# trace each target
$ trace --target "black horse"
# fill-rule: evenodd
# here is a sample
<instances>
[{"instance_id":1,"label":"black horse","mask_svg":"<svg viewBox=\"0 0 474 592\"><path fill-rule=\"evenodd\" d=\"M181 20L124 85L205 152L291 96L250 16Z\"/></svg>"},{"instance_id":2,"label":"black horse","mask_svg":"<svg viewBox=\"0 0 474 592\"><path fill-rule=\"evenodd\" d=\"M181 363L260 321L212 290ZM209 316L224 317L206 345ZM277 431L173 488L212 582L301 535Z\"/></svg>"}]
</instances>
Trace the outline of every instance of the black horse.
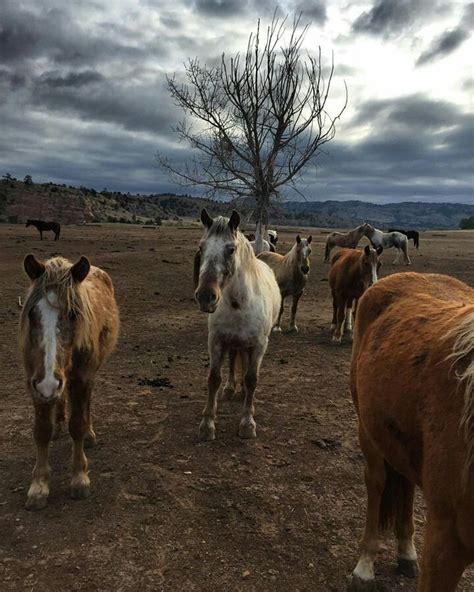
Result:
<instances>
[{"instance_id":1,"label":"black horse","mask_svg":"<svg viewBox=\"0 0 474 592\"><path fill-rule=\"evenodd\" d=\"M387 231L390 232L399 232L407 236L408 239L413 239L414 245L417 250L419 247L419 232L414 230L407 230L409 231L404 230L391 228Z\"/></svg>"},{"instance_id":2,"label":"black horse","mask_svg":"<svg viewBox=\"0 0 474 592\"><path fill-rule=\"evenodd\" d=\"M48 222L40 220L36 220L28 219L26 224L26 228L31 225L36 227L40 233L41 240L43 240L43 231L54 231L55 235L54 241L59 240L61 227L59 223L55 222Z\"/></svg>"}]
</instances>

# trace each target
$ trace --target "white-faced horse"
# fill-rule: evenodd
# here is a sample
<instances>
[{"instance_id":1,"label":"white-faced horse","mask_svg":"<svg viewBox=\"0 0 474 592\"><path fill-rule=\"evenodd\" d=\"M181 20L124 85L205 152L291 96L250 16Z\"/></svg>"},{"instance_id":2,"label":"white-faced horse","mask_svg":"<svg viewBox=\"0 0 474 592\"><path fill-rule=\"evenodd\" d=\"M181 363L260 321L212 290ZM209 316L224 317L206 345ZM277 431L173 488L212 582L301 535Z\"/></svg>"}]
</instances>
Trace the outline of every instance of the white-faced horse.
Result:
<instances>
[{"instance_id":1,"label":"white-faced horse","mask_svg":"<svg viewBox=\"0 0 474 592\"><path fill-rule=\"evenodd\" d=\"M229 218L219 217L212 219L204 209L200 216L206 230L195 257L194 266L195 297L201 311L209 314L209 325L208 346L210 358L210 367L208 379L208 398L199 429L199 435L202 440L213 440L215 436L215 422L217 406L217 393L221 383L221 371L225 355L229 354L230 368L226 391L234 390L235 382L235 362L238 355L241 360L245 398L239 430L240 438L252 438L256 436L256 423L254 419L253 397L257 384L260 365L268 345L269 334L278 315L281 300L279 288L273 272L264 262L257 259L249 242L239 230L240 216L235 210Z\"/></svg>"},{"instance_id":2,"label":"white-faced horse","mask_svg":"<svg viewBox=\"0 0 474 592\"><path fill-rule=\"evenodd\" d=\"M394 247L397 249L397 256L393 263L397 265L400 261L400 258L403 254L404 261L406 265L411 265L411 261L408 254L408 241L407 236L399 232L391 232L385 233L375 228L369 224L366 224L365 236L368 238L373 248L378 249L379 247L383 247L383 249Z\"/></svg>"}]
</instances>

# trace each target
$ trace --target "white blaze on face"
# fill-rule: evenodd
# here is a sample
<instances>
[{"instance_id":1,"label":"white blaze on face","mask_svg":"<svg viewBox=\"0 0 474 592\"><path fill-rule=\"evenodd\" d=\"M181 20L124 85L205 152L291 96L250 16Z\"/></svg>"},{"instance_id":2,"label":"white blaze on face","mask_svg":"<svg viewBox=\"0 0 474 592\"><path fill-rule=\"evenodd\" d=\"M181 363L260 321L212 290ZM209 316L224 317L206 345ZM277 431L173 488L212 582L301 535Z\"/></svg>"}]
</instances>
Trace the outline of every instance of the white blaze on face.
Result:
<instances>
[{"instance_id":1,"label":"white blaze on face","mask_svg":"<svg viewBox=\"0 0 474 592\"><path fill-rule=\"evenodd\" d=\"M378 263L376 259L374 263L374 261L372 261L371 266L372 284L373 284L377 283L378 279L377 269L378 265Z\"/></svg>"},{"instance_id":2,"label":"white blaze on face","mask_svg":"<svg viewBox=\"0 0 474 592\"><path fill-rule=\"evenodd\" d=\"M35 386L36 390L46 398L56 396L59 385L59 380L55 377L54 373L56 365L57 345L58 319L58 311L54 306L57 301L57 295L53 292L49 292L46 297L41 299L37 305L40 314L42 333L42 346L44 349L44 378Z\"/></svg>"},{"instance_id":3,"label":"white blaze on face","mask_svg":"<svg viewBox=\"0 0 474 592\"><path fill-rule=\"evenodd\" d=\"M206 245L204 251L204 256L201 262L200 275L206 272L211 271L215 273L220 278L224 270L224 250L226 241L221 237L211 237L206 241Z\"/></svg>"}]
</instances>

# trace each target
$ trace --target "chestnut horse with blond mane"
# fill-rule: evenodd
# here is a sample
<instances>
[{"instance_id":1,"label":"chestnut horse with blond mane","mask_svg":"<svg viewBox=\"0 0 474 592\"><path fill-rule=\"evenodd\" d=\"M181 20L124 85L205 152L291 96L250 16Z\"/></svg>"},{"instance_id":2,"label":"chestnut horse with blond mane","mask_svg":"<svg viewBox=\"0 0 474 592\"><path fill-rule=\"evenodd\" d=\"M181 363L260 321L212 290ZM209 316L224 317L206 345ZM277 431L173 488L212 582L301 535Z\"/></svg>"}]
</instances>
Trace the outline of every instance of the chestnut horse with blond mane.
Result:
<instances>
[{"instance_id":1,"label":"chestnut horse with blond mane","mask_svg":"<svg viewBox=\"0 0 474 592\"><path fill-rule=\"evenodd\" d=\"M329 262L332 249L337 246L339 247L356 249L363 236L365 236L369 224L365 223L346 233L343 233L335 231L329 234L326 239L325 256L325 262Z\"/></svg>"},{"instance_id":2,"label":"chestnut horse with blond mane","mask_svg":"<svg viewBox=\"0 0 474 592\"><path fill-rule=\"evenodd\" d=\"M355 249L342 249L333 256L329 276L329 281L333 302L333 315L331 327L334 331L332 341L336 344L341 344L344 330L351 336L353 315L358 301L366 289L378 281L378 274L381 264L379 257L383 250L382 246L376 250L367 245L363 251Z\"/></svg>"},{"instance_id":3,"label":"chestnut horse with blond mane","mask_svg":"<svg viewBox=\"0 0 474 592\"><path fill-rule=\"evenodd\" d=\"M213 440L215 436L215 424L217 404L217 393L221 383L221 370L225 356L229 354L229 378L225 387L228 395L235 389L235 366L237 355L241 361L245 399L238 434L243 438L256 438L253 399L261 363L268 345L269 336L280 306L280 292L273 272L266 264L257 259L249 242L239 230L240 216L235 210L229 219L222 217L212 219L205 209L200 215L205 231L194 261L195 297L201 311L209 314L208 348L210 359L210 368L208 378L208 398L199 428L199 435L202 440Z\"/></svg>"},{"instance_id":4,"label":"chestnut horse with blond mane","mask_svg":"<svg viewBox=\"0 0 474 592\"><path fill-rule=\"evenodd\" d=\"M71 494L73 498L84 498L89 495L90 485L84 448L86 435L93 444L95 437L91 421L91 395L97 370L113 349L117 340L119 325L119 317L111 279L105 271L91 265L85 256L73 265L63 257L56 257L44 262L39 261L31 254L24 259L24 269L32 282L21 314L20 325L20 341L26 374L26 387L33 400L35 414L34 435L37 456L31 485L28 492L26 505L27 509L40 509L46 507L49 494L49 479L51 470L48 461L49 448L53 433L57 435L65 418L65 395L69 396L69 431L73 441L73 460Z\"/></svg>"},{"instance_id":5,"label":"chestnut horse with blond mane","mask_svg":"<svg viewBox=\"0 0 474 592\"><path fill-rule=\"evenodd\" d=\"M474 290L456 279L438 274L400 273L386 277L370 288L360 299L356 318L351 371L351 389L359 420L359 441L366 460L365 477L368 500L365 532L362 540L360 559L353 573L350 590L373 590L375 586L373 565L378 548L379 531L393 525L398 544L398 564L400 573L414 577L417 572L417 557L414 545L413 501L415 485L422 488L426 503L427 515L418 592L454 592L465 568L474 561Z\"/></svg>"},{"instance_id":6,"label":"chestnut horse with blond mane","mask_svg":"<svg viewBox=\"0 0 474 592\"><path fill-rule=\"evenodd\" d=\"M311 235L306 239L302 239L297 234L295 243L290 251L284 255L274 252L262 252L258 254L258 258L265 262L273 270L281 292L281 305L277 321L273 329L275 331L281 331L281 319L284 309L284 301L286 297L292 296L292 304L289 331L298 331L295 320L298 303L304 291L307 281L310 268L309 259L311 253L311 249L310 245L312 241Z\"/></svg>"}]
</instances>

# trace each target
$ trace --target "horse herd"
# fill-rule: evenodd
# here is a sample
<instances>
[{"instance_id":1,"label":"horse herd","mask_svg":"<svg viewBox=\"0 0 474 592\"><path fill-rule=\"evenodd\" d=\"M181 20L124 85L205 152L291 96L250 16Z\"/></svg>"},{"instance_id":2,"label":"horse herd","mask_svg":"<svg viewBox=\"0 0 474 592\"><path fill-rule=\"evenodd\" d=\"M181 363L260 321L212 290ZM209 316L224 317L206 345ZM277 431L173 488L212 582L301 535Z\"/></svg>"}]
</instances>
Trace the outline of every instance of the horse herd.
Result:
<instances>
[{"instance_id":1,"label":"horse herd","mask_svg":"<svg viewBox=\"0 0 474 592\"><path fill-rule=\"evenodd\" d=\"M329 275L334 307L334 343L340 343L344 327L350 333L355 313L350 387L359 422L359 441L366 461L365 478L368 499L365 530L360 549L360 557L348 584L351 590L374 590L374 562L381 532L392 526L398 543L398 571L413 577L419 566L414 545L413 500L415 485L423 488L428 514L418 590L425 592L453 592L464 570L474 559L474 290L456 279L438 274L400 273L378 280L381 251L391 244L402 251L409 263L406 246L399 232L383 233L366 224L345 235L333 233L327 238L326 257L334 244L345 246L333 257ZM117 342L119 315L111 279L105 271L91 265L85 256L74 264L58 256L42 263L30 254L24 259L24 269L32 282L20 318L20 339L26 374L26 385L33 402L35 414L34 434L37 456L26 504L30 510L47 506L50 470L48 458L50 440L57 436L65 419L65 403L68 396L69 431L73 441L71 496L85 499L91 491L84 445L96 440L91 420L90 401L96 373ZM224 360L229 358L229 373L222 393L231 397L240 387L244 402L238 430L241 438L255 438L254 397L260 369L272 329L279 330L285 296L293 296L290 329L297 330L295 322L296 308L307 281L312 239L298 237L289 253L264 252L256 256L251 244L239 229L239 213L213 219L204 209L201 214L204 232L194 259L195 300L201 311L208 314L208 347L210 359L207 400L199 427L199 438L212 441L216 434L217 395L221 385ZM355 248L363 234L372 242L361 251Z\"/></svg>"}]
</instances>

